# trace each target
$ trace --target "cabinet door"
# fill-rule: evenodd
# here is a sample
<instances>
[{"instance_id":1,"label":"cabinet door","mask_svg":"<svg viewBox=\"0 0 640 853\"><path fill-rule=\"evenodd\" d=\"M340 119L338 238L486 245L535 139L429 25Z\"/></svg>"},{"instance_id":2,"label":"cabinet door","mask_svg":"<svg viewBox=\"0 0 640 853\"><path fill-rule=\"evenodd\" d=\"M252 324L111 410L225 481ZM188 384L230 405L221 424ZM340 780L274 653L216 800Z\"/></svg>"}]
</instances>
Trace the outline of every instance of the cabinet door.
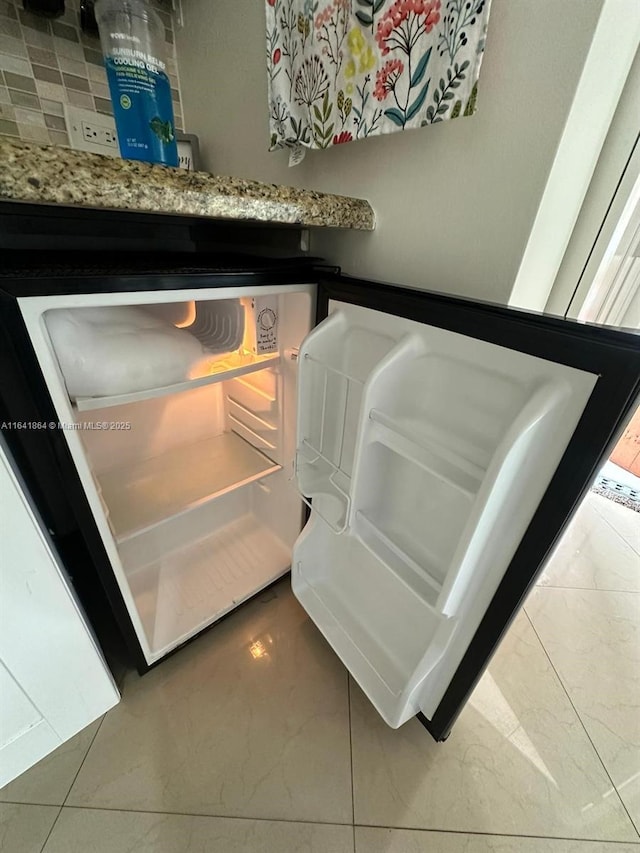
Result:
<instances>
[{"instance_id":1,"label":"cabinet door","mask_svg":"<svg viewBox=\"0 0 640 853\"><path fill-rule=\"evenodd\" d=\"M438 740L446 736L589 483L625 418L640 385L640 350L638 336L423 292L337 278L320 289L327 318L307 337L300 349L296 471L298 487L313 509L293 551L292 570L293 592L386 722L396 728L416 714Z\"/></svg>"},{"instance_id":2,"label":"cabinet door","mask_svg":"<svg viewBox=\"0 0 640 853\"><path fill-rule=\"evenodd\" d=\"M10 463L4 444L0 439L0 513L2 520L0 535L0 776L0 787L6 784L89 724L119 701L119 693L59 567L56 556Z\"/></svg>"}]
</instances>

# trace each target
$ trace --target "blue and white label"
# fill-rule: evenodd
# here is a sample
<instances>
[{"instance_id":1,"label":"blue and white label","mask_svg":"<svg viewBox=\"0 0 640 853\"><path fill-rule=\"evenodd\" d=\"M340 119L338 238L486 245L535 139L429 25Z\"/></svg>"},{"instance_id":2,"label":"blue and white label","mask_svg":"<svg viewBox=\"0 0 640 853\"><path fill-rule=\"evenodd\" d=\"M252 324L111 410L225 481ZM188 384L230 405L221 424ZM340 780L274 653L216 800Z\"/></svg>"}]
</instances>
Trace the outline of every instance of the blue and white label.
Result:
<instances>
[{"instance_id":1,"label":"blue and white label","mask_svg":"<svg viewBox=\"0 0 640 853\"><path fill-rule=\"evenodd\" d=\"M170 83L164 69L164 63L130 48L116 48L113 54L107 57L105 63L112 101L121 156L125 159L133 159L173 166L178 166L178 158Z\"/></svg>"}]
</instances>

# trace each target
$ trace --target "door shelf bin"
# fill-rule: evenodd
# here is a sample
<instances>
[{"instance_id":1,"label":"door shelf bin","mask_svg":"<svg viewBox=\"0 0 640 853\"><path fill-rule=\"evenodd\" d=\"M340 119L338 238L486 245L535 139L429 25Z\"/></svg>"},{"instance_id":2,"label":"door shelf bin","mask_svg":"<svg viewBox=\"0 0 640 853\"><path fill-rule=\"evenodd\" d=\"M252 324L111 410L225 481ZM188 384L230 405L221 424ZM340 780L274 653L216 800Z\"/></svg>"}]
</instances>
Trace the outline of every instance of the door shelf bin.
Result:
<instances>
[{"instance_id":1,"label":"door shelf bin","mask_svg":"<svg viewBox=\"0 0 640 853\"><path fill-rule=\"evenodd\" d=\"M300 364L301 378L300 386L303 403L300 407L300 421L298 427L299 442L296 457L296 471L298 486L303 498L313 500L313 508L335 532L343 532L349 516L351 475L362 392L364 382L304 352Z\"/></svg>"},{"instance_id":2,"label":"door shelf bin","mask_svg":"<svg viewBox=\"0 0 640 853\"><path fill-rule=\"evenodd\" d=\"M436 568L436 558L432 556L430 561L425 555L419 562L412 557L385 532L362 512L358 511L355 515L355 532L365 547L408 587L422 599L435 608L443 584L437 577L443 573Z\"/></svg>"},{"instance_id":3,"label":"door shelf bin","mask_svg":"<svg viewBox=\"0 0 640 853\"><path fill-rule=\"evenodd\" d=\"M345 529L348 519L350 504L349 490L350 486L350 478L307 442L303 441L296 454L296 477L299 489L303 498L335 532L340 533Z\"/></svg>"},{"instance_id":4,"label":"door shelf bin","mask_svg":"<svg viewBox=\"0 0 640 853\"><path fill-rule=\"evenodd\" d=\"M355 442L355 434L350 444L345 445L345 435L354 433L358 422L363 382L305 353L302 362L302 369L307 374L311 371L311 375L306 376L307 396L310 400L311 412L306 409L301 412L302 423L300 432L302 441L307 443L330 462L332 466L343 471L350 477L354 448L350 445Z\"/></svg>"},{"instance_id":5,"label":"door shelf bin","mask_svg":"<svg viewBox=\"0 0 640 853\"><path fill-rule=\"evenodd\" d=\"M413 704L413 691L440 660L455 627L455 622L439 612L406 584L399 583L396 574L370 551L356 535L334 536L326 525L320 522L314 526L319 538L309 536L297 545L292 568L292 586L295 594L358 683L389 725L397 727L420 709Z\"/></svg>"},{"instance_id":6,"label":"door shelf bin","mask_svg":"<svg viewBox=\"0 0 640 853\"><path fill-rule=\"evenodd\" d=\"M432 451L426 451L384 427L384 436L369 419L363 439L357 477L357 485L353 492L351 514L355 533L366 548L393 571L399 579L434 607L447 578L454 566L457 547L475 503L475 491L461 487L460 479L453 479L454 470L442 464Z\"/></svg>"},{"instance_id":7,"label":"door shelf bin","mask_svg":"<svg viewBox=\"0 0 640 853\"><path fill-rule=\"evenodd\" d=\"M468 499L474 500L486 472L484 468L464 457L451 439L445 444L444 437L427 435L424 423L422 428L423 433L419 439L411 434L410 428L405 427L381 411L372 408L368 414L375 433L375 439L403 457L427 471L438 479L465 495Z\"/></svg>"}]
</instances>

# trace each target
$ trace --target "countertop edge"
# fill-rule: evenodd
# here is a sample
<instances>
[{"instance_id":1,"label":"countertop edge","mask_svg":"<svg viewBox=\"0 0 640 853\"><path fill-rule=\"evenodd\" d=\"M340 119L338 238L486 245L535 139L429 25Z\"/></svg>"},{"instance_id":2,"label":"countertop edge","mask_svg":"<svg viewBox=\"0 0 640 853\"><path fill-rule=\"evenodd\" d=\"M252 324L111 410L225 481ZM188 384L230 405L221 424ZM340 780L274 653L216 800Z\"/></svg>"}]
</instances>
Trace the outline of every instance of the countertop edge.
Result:
<instances>
[{"instance_id":1,"label":"countertop edge","mask_svg":"<svg viewBox=\"0 0 640 853\"><path fill-rule=\"evenodd\" d=\"M0 199L12 202L23 202L78 209L120 211L189 216L203 219L306 227L326 227L373 232L376 218L367 200L231 177L222 177L200 172L191 172L135 161L129 161L52 146L45 146L0 136Z\"/></svg>"}]
</instances>

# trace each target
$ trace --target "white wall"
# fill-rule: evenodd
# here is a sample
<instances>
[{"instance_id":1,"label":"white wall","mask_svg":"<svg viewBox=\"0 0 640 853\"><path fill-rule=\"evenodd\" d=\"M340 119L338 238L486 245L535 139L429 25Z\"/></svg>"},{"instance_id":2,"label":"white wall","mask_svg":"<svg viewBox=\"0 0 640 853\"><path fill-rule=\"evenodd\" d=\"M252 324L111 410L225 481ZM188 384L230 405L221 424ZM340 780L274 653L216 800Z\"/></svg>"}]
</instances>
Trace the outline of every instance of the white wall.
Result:
<instances>
[{"instance_id":1,"label":"white wall","mask_svg":"<svg viewBox=\"0 0 640 853\"><path fill-rule=\"evenodd\" d=\"M583 202L612 122L640 41L640 4L635 0L605 0L592 41L544 190L509 300L510 305L537 310L544 309L560 268Z\"/></svg>"},{"instance_id":2,"label":"white wall","mask_svg":"<svg viewBox=\"0 0 640 853\"><path fill-rule=\"evenodd\" d=\"M507 302L523 255L604 0L493 0L476 115L428 128L367 140L309 154L301 166L288 170L286 152L268 153L264 0L183 0L185 24L177 39L186 129L199 135L205 168L220 174L231 174L369 198L376 212L378 225L374 234L314 231L312 249L353 274Z\"/></svg>"},{"instance_id":3,"label":"white wall","mask_svg":"<svg viewBox=\"0 0 640 853\"><path fill-rule=\"evenodd\" d=\"M589 188L545 308L548 313L564 315L571 304L570 317L577 316L619 220L638 173L638 165L629 159L638 147L640 88L640 49L629 74L610 128L598 160ZM624 173L626 178L621 183L620 178ZM577 298L572 301L575 292Z\"/></svg>"}]
</instances>

